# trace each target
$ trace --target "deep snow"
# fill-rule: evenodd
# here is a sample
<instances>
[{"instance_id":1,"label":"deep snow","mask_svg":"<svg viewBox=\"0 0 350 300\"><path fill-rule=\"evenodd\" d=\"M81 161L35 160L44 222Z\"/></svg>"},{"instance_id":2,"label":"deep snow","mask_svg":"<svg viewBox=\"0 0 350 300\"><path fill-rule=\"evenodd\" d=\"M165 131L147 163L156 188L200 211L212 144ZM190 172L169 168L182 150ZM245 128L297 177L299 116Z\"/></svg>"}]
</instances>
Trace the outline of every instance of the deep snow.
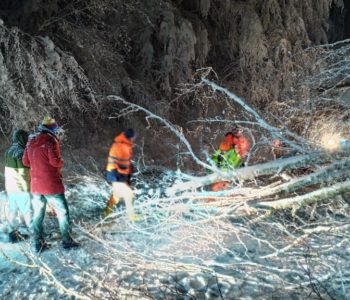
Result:
<instances>
[{"instance_id":1,"label":"deep snow","mask_svg":"<svg viewBox=\"0 0 350 300\"><path fill-rule=\"evenodd\" d=\"M34 253L29 242L14 244L7 243L5 233L0 236L0 248L3 254L0 260L0 299L150 299L266 299L306 299L318 299L308 284L314 279L322 294L326 288L337 299L347 299L350 289L347 279L349 275L349 240L343 238L350 232L348 223L342 215L334 225L343 224L343 231L332 231L332 225L328 230L308 235L291 245L294 241L308 230L323 224L323 220L304 225L304 233L292 228L293 237L281 226L293 226L286 215L281 223L268 218L257 224L248 225L248 219L224 215L220 208L200 207L192 202L163 197L161 182L141 188L140 184L136 185L137 193L136 209L143 219L134 225L127 220L123 207L117 208L111 218L102 221L101 215L105 202L109 195L109 187L101 179L85 177L83 183L69 186L67 194L72 217L74 236L82 245L78 250L65 251L61 250L57 224L54 216L47 215L45 221L47 240L52 243L53 248L39 256ZM342 290L334 291L343 278ZM310 252L310 261L306 263L305 256ZM308 269L311 269L312 278L308 277ZM332 238L332 248L328 245Z\"/></svg>"}]
</instances>

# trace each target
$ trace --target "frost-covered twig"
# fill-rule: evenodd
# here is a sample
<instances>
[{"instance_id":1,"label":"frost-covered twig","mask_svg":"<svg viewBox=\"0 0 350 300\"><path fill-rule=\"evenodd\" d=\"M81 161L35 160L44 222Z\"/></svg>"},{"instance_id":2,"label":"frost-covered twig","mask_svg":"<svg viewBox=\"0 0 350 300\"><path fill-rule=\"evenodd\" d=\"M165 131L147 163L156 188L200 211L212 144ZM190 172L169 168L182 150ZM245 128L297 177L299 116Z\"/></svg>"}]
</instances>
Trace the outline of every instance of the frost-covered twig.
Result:
<instances>
[{"instance_id":1,"label":"frost-covered twig","mask_svg":"<svg viewBox=\"0 0 350 300\"><path fill-rule=\"evenodd\" d=\"M139 105L130 102L118 96L115 96L111 95L107 97L108 99L120 102L127 106L129 108L133 109L133 111L141 111L145 113L146 113L147 117L145 118L149 119L153 119L157 120L163 124L172 132L176 135L179 139L187 148L192 158L201 166L210 170L219 171L216 167L215 169L212 165L209 165L204 162L200 160L194 152L191 145L190 144L184 136L182 132L176 129L176 126L172 124L167 120L153 113L147 109ZM112 118L114 117L109 117Z\"/></svg>"},{"instance_id":2,"label":"frost-covered twig","mask_svg":"<svg viewBox=\"0 0 350 300\"><path fill-rule=\"evenodd\" d=\"M222 87L211 81L205 78L202 78L202 82L207 85L211 87L215 91L219 91L225 94L232 100L236 102L240 105L249 113L254 117L261 126L270 132L275 138L279 138L282 141L290 145L294 149L295 149L303 153L307 152L305 147L308 143L306 140L294 133L289 131L287 128L284 128L285 135L289 136L301 143L303 143L304 147L302 147L298 144L294 143L287 139L280 132L281 130L268 124L258 113L241 98L236 95L232 92L227 89Z\"/></svg>"}]
</instances>

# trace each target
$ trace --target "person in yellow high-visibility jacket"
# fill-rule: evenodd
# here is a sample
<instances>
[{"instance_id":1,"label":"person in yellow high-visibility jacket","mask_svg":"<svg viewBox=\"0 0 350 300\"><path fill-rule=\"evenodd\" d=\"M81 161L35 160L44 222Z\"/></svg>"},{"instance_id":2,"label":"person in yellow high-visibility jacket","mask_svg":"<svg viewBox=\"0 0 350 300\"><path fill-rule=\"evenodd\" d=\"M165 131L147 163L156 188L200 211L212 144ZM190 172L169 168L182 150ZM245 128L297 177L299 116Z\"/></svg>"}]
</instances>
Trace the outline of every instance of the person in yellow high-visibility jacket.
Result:
<instances>
[{"instance_id":1,"label":"person in yellow high-visibility jacket","mask_svg":"<svg viewBox=\"0 0 350 300\"><path fill-rule=\"evenodd\" d=\"M217 167L224 171L228 171L231 169L238 168L241 166L242 162L241 156L237 152L235 148L234 141L234 136L232 132L228 132L225 136L225 141L221 143L219 148L212 157L213 162L215 163ZM219 191L224 190L229 188L230 184L226 181L220 181L222 182L217 182L212 185L212 191Z\"/></svg>"},{"instance_id":2,"label":"person in yellow high-visibility jacket","mask_svg":"<svg viewBox=\"0 0 350 300\"><path fill-rule=\"evenodd\" d=\"M127 129L116 137L109 151L108 161L106 169L107 172L106 177L107 181L112 184L112 195L108 202L106 207L104 210L104 217L108 216L112 211L114 205L118 204L121 200L125 202L126 210L128 216L131 221L138 221L139 217L134 212L134 194L130 186L130 179L132 171L132 165L131 161L133 154L133 145L135 138L135 134L133 129Z\"/></svg>"},{"instance_id":3,"label":"person in yellow high-visibility jacket","mask_svg":"<svg viewBox=\"0 0 350 300\"><path fill-rule=\"evenodd\" d=\"M242 162L241 156L239 155L235 149L233 142L233 134L229 131L225 136L225 141L221 143L219 149L216 151L212 157L213 162L215 163L217 167L224 171L227 171L232 168L239 168Z\"/></svg>"}]
</instances>

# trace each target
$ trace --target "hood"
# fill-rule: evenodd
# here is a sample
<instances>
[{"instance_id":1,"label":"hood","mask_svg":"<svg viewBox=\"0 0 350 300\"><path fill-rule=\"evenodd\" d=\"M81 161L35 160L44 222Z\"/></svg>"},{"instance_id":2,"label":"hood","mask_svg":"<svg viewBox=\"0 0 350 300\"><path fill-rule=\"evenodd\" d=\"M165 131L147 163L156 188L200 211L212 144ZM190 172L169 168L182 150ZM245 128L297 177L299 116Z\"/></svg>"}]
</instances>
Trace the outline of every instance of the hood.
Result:
<instances>
[{"instance_id":1,"label":"hood","mask_svg":"<svg viewBox=\"0 0 350 300\"><path fill-rule=\"evenodd\" d=\"M38 132L29 136L29 140L30 146L34 146L37 147L47 143L48 141L53 140L57 140L57 138L49 131L40 131L42 132Z\"/></svg>"},{"instance_id":2,"label":"hood","mask_svg":"<svg viewBox=\"0 0 350 300\"><path fill-rule=\"evenodd\" d=\"M38 127L38 132L41 133L48 133L52 135L56 138L57 138L57 131L52 130L44 125L40 124Z\"/></svg>"},{"instance_id":3,"label":"hood","mask_svg":"<svg viewBox=\"0 0 350 300\"><path fill-rule=\"evenodd\" d=\"M19 144L21 147L25 148L25 147L27 143L29 134L24 130L20 129L14 132L12 138L12 142L15 143Z\"/></svg>"},{"instance_id":4,"label":"hood","mask_svg":"<svg viewBox=\"0 0 350 300\"><path fill-rule=\"evenodd\" d=\"M124 143L130 145L132 145L132 141L127 138L124 133L123 133L119 134L119 135L115 137L114 142L117 143Z\"/></svg>"}]
</instances>

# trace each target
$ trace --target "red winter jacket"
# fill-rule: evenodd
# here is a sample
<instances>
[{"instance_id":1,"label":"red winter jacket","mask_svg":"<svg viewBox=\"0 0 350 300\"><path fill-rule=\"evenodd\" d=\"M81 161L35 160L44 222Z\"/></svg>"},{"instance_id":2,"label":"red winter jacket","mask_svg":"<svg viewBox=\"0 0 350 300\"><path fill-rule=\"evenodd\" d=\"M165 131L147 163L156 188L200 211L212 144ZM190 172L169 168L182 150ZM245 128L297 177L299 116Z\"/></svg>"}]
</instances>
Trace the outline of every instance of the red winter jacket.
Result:
<instances>
[{"instance_id":1,"label":"red winter jacket","mask_svg":"<svg viewBox=\"0 0 350 300\"><path fill-rule=\"evenodd\" d=\"M31 137L24 152L22 161L25 166L30 167L31 187L31 193L36 194L48 195L57 194L63 194L65 190L62 180L61 169L63 165L63 161L60 154L59 144L57 138L53 135L47 132L40 132L40 133Z\"/></svg>"}]
</instances>

